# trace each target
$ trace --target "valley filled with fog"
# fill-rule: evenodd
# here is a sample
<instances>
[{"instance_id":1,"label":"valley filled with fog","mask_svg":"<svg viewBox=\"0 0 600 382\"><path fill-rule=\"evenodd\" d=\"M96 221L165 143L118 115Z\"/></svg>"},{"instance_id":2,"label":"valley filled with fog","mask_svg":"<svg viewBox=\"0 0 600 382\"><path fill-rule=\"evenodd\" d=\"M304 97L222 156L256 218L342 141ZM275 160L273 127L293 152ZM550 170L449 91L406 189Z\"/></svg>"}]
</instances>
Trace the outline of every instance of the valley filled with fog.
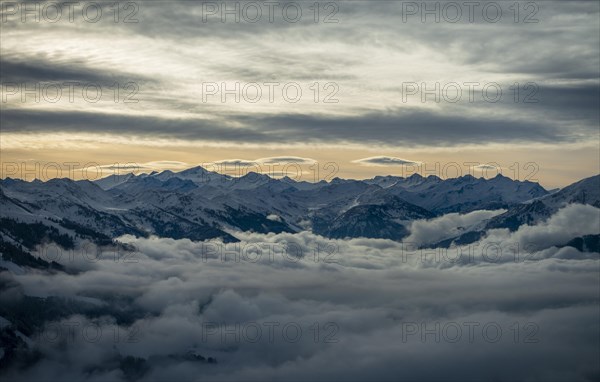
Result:
<instances>
[{"instance_id":1,"label":"valley filled with fog","mask_svg":"<svg viewBox=\"0 0 600 382\"><path fill-rule=\"evenodd\" d=\"M600 208L589 204L571 202L538 223L515 228L491 228L470 244L433 245L508 213L506 209L451 213L405 222L408 235L402 240L357 237L341 239L329 238L308 231L264 233L226 229L236 242L216 238L202 241L126 234L115 238L116 245L100 245L90 240L78 240L70 250L49 242L38 244L30 255L59 266L31 268L4 260L0 263L3 339L3 371L9 380L259 380L457 380L493 378L497 380L593 380L598 378L598 249L589 247L598 241Z\"/></svg>"}]
</instances>

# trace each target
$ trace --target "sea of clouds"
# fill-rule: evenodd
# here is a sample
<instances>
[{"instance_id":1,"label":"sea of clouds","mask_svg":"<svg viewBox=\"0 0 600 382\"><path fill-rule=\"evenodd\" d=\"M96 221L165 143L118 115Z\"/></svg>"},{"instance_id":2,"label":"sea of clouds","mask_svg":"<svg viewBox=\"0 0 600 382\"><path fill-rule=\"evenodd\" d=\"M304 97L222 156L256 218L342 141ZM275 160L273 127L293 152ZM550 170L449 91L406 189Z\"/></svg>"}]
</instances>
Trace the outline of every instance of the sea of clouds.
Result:
<instances>
[{"instance_id":1,"label":"sea of clouds","mask_svg":"<svg viewBox=\"0 0 600 382\"><path fill-rule=\"evenodd\" d=\"M599 352L599 254L582 252L570 247L557 247L574 237L600 233L600 210L591 206L570 205L544 223L510 232L504 229L491 230L481 241L458 249L419 249L424 245L453 235L460 227L475 226L499 211L480 211L465 215L449 214L432 220L413 222L410 235L403 243L379 239L330 240L309 232L273 234L234 233L243 242L233 244L125 236L119 239L136 247L133 253L102 252L95 256L64 254L59 261L69 268L70 273L25 272L11 275L13 287L2 291L2 298L62 296L107 310L105 315L93 317L78 313L48 324L44 332L29 339L32 347L40 351L42 359L27 369L9 372L10 380L207 380L406 380L587 381L600 379ZM135 373L126 375L115 359L131 356L141 360ZM121 319L120 312L133 319Z\"/></svg>"}]
</instances>

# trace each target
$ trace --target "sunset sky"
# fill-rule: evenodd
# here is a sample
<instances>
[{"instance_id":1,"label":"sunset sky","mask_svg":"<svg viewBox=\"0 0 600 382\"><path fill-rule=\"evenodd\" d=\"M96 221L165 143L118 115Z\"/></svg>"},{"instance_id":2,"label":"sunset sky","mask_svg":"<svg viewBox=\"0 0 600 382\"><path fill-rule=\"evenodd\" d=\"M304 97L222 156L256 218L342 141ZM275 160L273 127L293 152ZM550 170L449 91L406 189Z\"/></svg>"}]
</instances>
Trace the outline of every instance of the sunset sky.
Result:
<instances>
[{"instance_id":1,"label":"sunset sky","mask_svg":"<svg viewBox=\"0 0 600 382\"><path fill-rule=\"evenodd\" d=\"M440 6L438 21L435 14L423 15L406 2L320 2L317 15L312 2L296 2L286 8L284 1L274 8L271 22L264 3L151 2L120 3L118 13L106 2L95 23L96 8L87 9L87 19L82 16L83 1L74 10L72 20L66 6L57 22L56 7L23 10L24 4L2 2L0 75L2 84L0 147L3 176L32 178L53 162L67 170L69 163L105 169L108 176L115 164L135 164L139 172L167 169L178 170L200 164L258 164L275 174L289 162L298 162L308 181L315 165L320 169L319 180L332 177L365 178L377 175L409 175L413 172L450 178L475 169L475 176L496 176L496 172L485 169L500 167L504 176L541 182L547 188L561 187L600 171L599 130L600 6L598 2L555 2L519 3L518 12L507 2L495 2L503 14L495 19L496 8L483 10L485 2L473 11L473 19ZM79 170L72 177L85 178ZM275 169L263 165L279 163Z\"/></svg>"}]
</instances>

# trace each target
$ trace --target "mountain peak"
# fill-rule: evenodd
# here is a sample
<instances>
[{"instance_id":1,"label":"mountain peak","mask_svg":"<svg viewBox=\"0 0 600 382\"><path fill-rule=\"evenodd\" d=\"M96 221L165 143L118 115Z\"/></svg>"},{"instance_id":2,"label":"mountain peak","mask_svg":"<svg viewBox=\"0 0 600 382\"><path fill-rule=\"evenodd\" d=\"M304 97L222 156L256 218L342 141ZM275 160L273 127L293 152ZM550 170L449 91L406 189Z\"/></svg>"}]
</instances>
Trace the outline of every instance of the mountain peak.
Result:
<instances>
[{"instance_id":1,"label":"mountain peak","mask_svg":"<svg viewBox=\"0 0 600 382\"><path fill-rule=\"evenodd\" d=\"M246 180L251 179L249 180L266 179L271 179L268 175L260 173L254 172L255 171L251 171L235 179L242 180Z\"/></svg>"},{"instance_id":2,"label":"mountain peak","mask_svg":"<svg viewBox=\"0 0 600 382\"><path fill-rule=\"evenodd\" d=\"M179 173L186 174L204 174L210 172L201 166L199 164L198 166L192 167L182 171Z\"/></svg>"},{"instance_id":3,"label":"mountain peak","mask_svg":"<svg viewBox=\"0 0 600 382\"><path fill-rule=\"evenodd\" d=\"M500 173L498 173L495 177L490 179L492 181L509 183L510 182L517 183L521 183L517 180L514 180L508 177L504 176Z\"/></svg>"},{"instance_id":4,"label":"mountain peak","mask_svg":"<svg viewBox=\"0 0 600 382\"><path fill-rule=\"evenodd\" d=\"M279 180L289 183L298 183L295 180L286 175L286 176L283 177Z\"/></svg>"}]
</instances>

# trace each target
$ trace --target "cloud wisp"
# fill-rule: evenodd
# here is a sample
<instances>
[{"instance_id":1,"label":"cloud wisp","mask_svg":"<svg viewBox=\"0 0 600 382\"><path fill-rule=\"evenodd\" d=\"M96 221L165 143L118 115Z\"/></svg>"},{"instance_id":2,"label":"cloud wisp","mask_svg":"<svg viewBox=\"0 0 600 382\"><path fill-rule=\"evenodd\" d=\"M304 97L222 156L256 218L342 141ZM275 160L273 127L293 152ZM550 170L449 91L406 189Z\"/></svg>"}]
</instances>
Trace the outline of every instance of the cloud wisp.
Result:
<instances>
[{"instance_id":1,"label":"cloud wisp","mask_svg":"<svg viewBox=\"0 0 600 382\"><path fill-rule=\"evenodd\" d=\"M423 162L414 161L396 157L384 156L375 156L371 157L354 160L352 162L367 166L414 166L419 165Z\"/></svg>"}]
</instances>

